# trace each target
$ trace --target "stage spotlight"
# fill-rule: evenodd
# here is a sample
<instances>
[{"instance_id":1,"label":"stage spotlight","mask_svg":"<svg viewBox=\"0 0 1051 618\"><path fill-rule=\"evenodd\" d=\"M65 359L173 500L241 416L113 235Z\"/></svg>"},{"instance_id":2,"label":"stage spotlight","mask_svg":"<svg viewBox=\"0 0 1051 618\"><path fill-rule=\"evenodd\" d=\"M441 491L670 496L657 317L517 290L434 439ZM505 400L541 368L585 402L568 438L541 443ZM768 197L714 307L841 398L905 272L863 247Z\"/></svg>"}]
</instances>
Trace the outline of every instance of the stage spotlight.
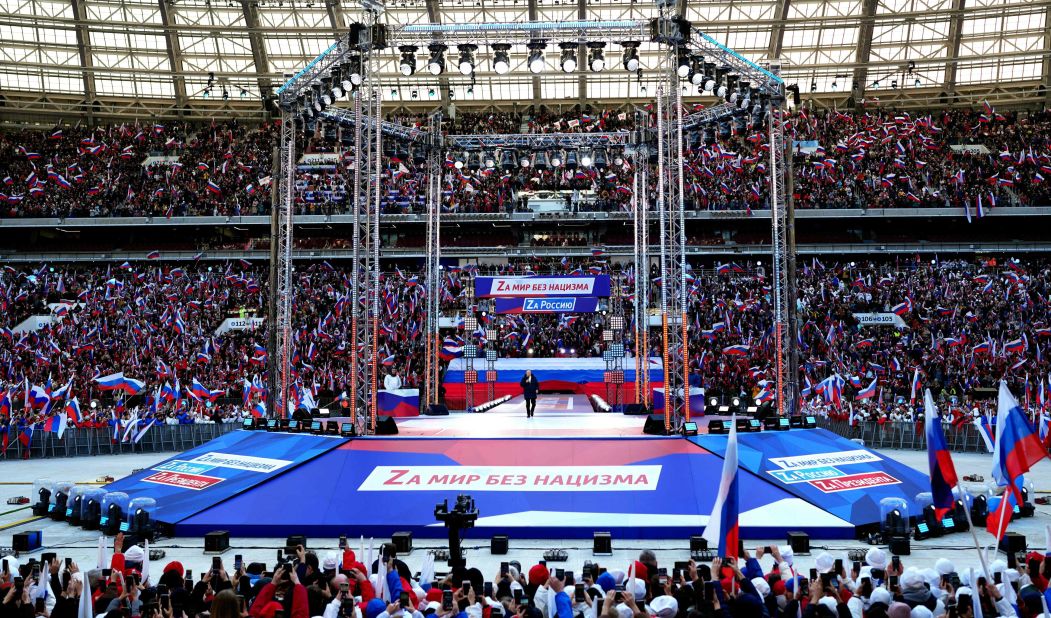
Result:
<instances>
[{"instance_id":1,"label":"stage spotlight","mask_svg":"<svg viewBox=\"0 0 1051 618\"><path fill-rule=\"evenodd\" d=\"M351 62L348 61L343 63L340 68L341 87L345 94L349 94L353 89L355 85L351 78L354 71L354 67Z\"/></svg>"},{"instance_id":2,"label":"stage spotlight","mask_svg":"<svg viewBox=\"0 0 1051 618\"><path fill-rule=\"evenodd\" d=\"M544 55L543 51L547 45L542 41L532 41L527 45L530 50L527 62L528 69L531 73L538 74L544 70L545 66Z\"/></svg>"},{"instance_id":3,"label":"stage spotlight","mask_svg":"<svg viewBox=\"0 0 1051 618\"><path fill-rule=\"evenodd\" d=\"M546 151L539 151L535 154L534 167L536 169L542 171L546 170L550 167L549 163L549 159L548 155Z\"/></svg>"},{"instance_id":4,"label":"stage spotlight","mask_svg":"<svg viewBox=\"0 0 1051 618\"><path fill-rule=\"evenodd\" d=\"M500 165L502 169L509 171L516 167L514 152L508 149L503 149L500 154Z\"/></svg>"},{"instance_id":5,"label":"stage spotlight","mask_svg":"<svg viewBox=\"0 0 1051 618\"><path fill-rule=\"evenodd\" d=\"M413 75L417 69L417 62L415 54L418 48L416 46L408 45L398 47L401 54L401 58L399 64L399 69L402 75L407 76Z\"/></svg>"},{"instance_id":6,"label":"stage spotlight","mask_svg":"<svg viewBox=\"0 0 1051 618\"><path fill-rule=\"evenodd\" d=\"M560 60L560 66L562 71L566 73L571 73L575 71L577 67L577 59L576 57L577 43L560 43L559 45L561 49Z\"/></svg>"},{"instance_id":7,"label":"stage spotlight","mask_svg":"<svg viewBox=\"0 0 1051 618\"><path fill-rule=\"evenodd\" d=\"M678 55L678 65L676 69L677 75L681 78L685 78L689 77L692 69L692 65L688 50L680 49Z\"/></svg>"},{"instance_id":8,"label":"stage spotlight","mask_svg":"<svg viewBox=\"0 0 1051 618\"><path fill-rule=\"evenodd\" d=\"M624 48L622 60L624 69L631 72L639 71L640 65L638 50L640 43L636 41L625 41L620 44Z\"/></svg>"},{"instance_id":9,"label":"stage spotlight","mask_svg":"<svg viewBox=\"0 0 1051 618\"><path fill-rule=\"evenodd\" d=\"M716 71L716 67L714 63L705 62L702 66L704 75L703 82L703 91L710 91L714 89L716 85L715 77Z\"/></svg>"},{"instance_id":10,"label":"stage spotlight","mask_svg":"<svg viewBox=\"0 0 1051 618\"><path fill-rule=\"evenodd\" d=\"M605 62L603 49L606 44L602 42L594 42L586 44L589 50L589 61L588 61L590 70L594 72L601 72L605 67Z\"/></svg>"},{"instance_id":11,"label":"stage spotlight","mask_svg":"<svg viewBox=\"0 0 1051 618\"><path fill-rule=\"evenodd\" d=\"M466 153L454 157L454 165L455 169L460 170L465 166L466 160L466 156L465 158Z\"/></svg>"},{"instance_id":12,"label":"stage spotlight","mask_svg":"<svg viewBox=\"0 0 1051 618\"><path fill-rule=\"evenodd\" d=\"M428 48L430 55L427 65L428 72L436 76L444 72L445 68L445 62L444 53L447 48L445 44L430 44Z\"/></svg>"},{"instance_id":13,"label":"stage spotlight","mask_svg":"<svg viewBox=\"0 0 1051 618\"><path fill-rule=\"evenodd\" d=\"M492 63L494 72L501 75L506 74L510 71L510 62L509 51L511 48L511 44L494 44L491 46L494 50Z\"/></svg>"},{"instance_id":14,"label":"stage spotlight","mask_svg":"<svg viewBox=\"0 0 1051 618\"><path fill-rule=\"evenodd\" d=\"M551 167L556 168L563 166L564 159L563 155L561 151L556 150L551 153L550 159L550 163Z\"/></svg>"},{"instance_id":15,"label":"stage spotlight","mask_svg":"<svg viewBox=\"0 0 1051 618\"><path fill-rule=\"evenodd\" d=\"M362 61L360 56L355 55L350 57L345 65L346 71L344 74L349 80L352 86L360 86L363 81L363 74Z\"/></svg>"},{"instance_id":16,"label":"stage spotlight","mask_svg":"<svg viewBox=\"0 0 1051 618\"><path fill-rule=\"evenodd\" d=\"M567 150L566 154L566 158L564 163L566 168L570 170L575 170L578 166L578 156L576 150Z\"/></svg>"},{"instance_id":17,"label":"stage spotlight","mask_svg":"<svg viewBox=\"0 0 1051 618\"><path fill-rule=\"evenodd\" d=\"M598 169L603 170L608 167L608 161L606 153L604 149L599 148L594 151L594 166Z\"/></svg>"},{"instance_id":18,"label":"stage spotlight","mask_svg":"<svg viewBox=\"0 0 1051 618\"><path fill-rule=\"evenodd\" d=\"M496 164L496 157L492 151L487 151L482 154L483 164L486 169L491 169L495 168Z\"/></svg>"},{"instance_id":19,"label":"stage spotlight","mask_svg":"<svg viewBox=\"0 0 1051 618\"><path fill-rule=\"evenodd\" d=\"M580 165L583 167L591 167L593 164L593 160L592 156L590 152L584 151L579 157Z\"/></svg>"},{"instance_id":20,"label":"stage spotlight","mask_svg":"<svg viewBox=\"0 0 1051 618\"><path fill-rule=\"evenodd\" d=\"M691 67L690 82L695 86L702 86L705 80L704 65L702 56L694 56L691 60Z\"/></svg>"},{"instance_id":21,"label":"stage spotlight","mask_svg":"<svg viewBox=\"0 0 1051 618\"><path fill-rule=\"evenodd\" d=\"M740 397L736 397L736 396L731 399L731 405L734 409L740 408L741 402L741 401Z\"/></svg>"},{"instance_id":22,"label":"stage spotlight","mask_svg":"<svg viewBox=\"0 0 1051 618\"><path fill-rule=\"evenodd\" d=\"M461 74L465 76L470 76L474 71L475 66L474 53L478 45L470 44L461 44L456 47L460 53L458 68Z\"/></svg>"},{"instance_id":23,"label":"stage spotlight","mask_svg":"<svg viewBox=\"0 0 1051 618\"><path fill-rule=\"evenodd\" d=\"M530 158L528 154L524 154L519 157L519 165L524 169L530 167L531 163Z\"/></svg>"},{"instance_id":24,"label":"stage spotlight","mask_svg":"<svg viewBox=\"0 0 1051 618\"><path fill-rule=\"evenodd\" d=\"M332 78L329 76L321 78L321 99L326 107L332 104L333 100L331 89Z\"/></svg>"},{"instance_id":25,"label":"stage spotlight","mask_svg":"<svg viewBox=\"0 0 1051 618\"><path fill-rule=\"evenodd\" d=\"M340 67L334 67L331 71L330 75L331 77L331 88L330 92L332 97L336 99L342 98L347 92L342 86L342 77Z\"/></svg>"}]
</instances>

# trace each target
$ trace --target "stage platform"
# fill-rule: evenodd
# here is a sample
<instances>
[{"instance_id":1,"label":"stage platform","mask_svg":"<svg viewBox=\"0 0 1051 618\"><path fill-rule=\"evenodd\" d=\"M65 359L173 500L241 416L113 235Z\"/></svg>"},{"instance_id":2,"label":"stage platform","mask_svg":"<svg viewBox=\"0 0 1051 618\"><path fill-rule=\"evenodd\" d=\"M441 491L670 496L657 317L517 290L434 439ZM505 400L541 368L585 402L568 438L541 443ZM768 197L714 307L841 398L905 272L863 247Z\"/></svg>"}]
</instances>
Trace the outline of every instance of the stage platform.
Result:
<instances>
[{"instance_id":1,"label":"stage platform","mask_svg":"<svg viewBox=\"0 0 1051 618\"><path fill-rule=\"evenodd\" d=\"M398 436L357 438L237 431L111 484L107 489L127 492L131 498L150 496L159 501L154 517L179 536L198 536L213 530L226 530L237 537L279 537L305 532L318 536L359 535L383 537L397 531L410 531L418 538L442 538L447 532L433 517L434 505L463 493L473 496L481 515L468 537L484 538L500 533L528 539L590 538L597 531L608 531L620 539L684 538L701 532L706 524L716 495L727 436L669 437L641 435L645 418L593 412L583 395L545 395L538 402L536 417L526 419L522 400L513 400L486 413L400 419ZM749 538L783 538L788 531L802 530L816 539L853 538L858 528L879 521L878 499L895 495L910 500L930 487L924 475L826 431L797 429L789 431L740 434L740 489L742 537Z\"/></svg>"}]
</instances>

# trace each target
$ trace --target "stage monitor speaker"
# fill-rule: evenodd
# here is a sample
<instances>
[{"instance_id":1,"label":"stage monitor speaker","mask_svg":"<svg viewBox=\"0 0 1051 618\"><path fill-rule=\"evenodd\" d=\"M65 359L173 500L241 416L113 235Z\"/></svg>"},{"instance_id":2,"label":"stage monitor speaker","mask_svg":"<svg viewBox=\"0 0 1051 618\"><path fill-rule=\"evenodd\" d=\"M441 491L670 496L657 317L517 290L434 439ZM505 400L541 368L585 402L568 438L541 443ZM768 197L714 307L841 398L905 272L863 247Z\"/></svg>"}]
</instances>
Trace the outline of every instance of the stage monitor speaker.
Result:
<instances>
[{"instance_id":1,"label":"stage monitor speaker","mask_svg":"<svg viewBox=\"0 0 1051 618\"><path fill-rule=\"evenodd\" d=\"M649 414L644 404L634 403L622 404L623 413L626 415L631 415L636 416Z\"/></svg>"},{"instance_id":2,"label":"stage monitor speaker","mask_svg":"<svg viewBox=\"0 0 1051 618\"><path fill-rule=\"evenodd\" d=\"M397 424L391 416L378 416L377 418L375 435L395 435L399 434Z\"/></svg>"},{"instance_id":3,"label":"stage monitor speaker","mask_svg":"<svg viewBox=\"0 0 1051 618\"><path fill-rule=\"evenodd\" d=\"M708 541L703 536L695 535L690 537L690 549L691 553L708 549Z\"/></svg>"},{"instance_id":4,"label":"stage monitor speaker","mask_svg":"<svg viewBox=\"0 0 1051 618\"><path fill-rule=\"evenodd\" d=\"M710 420L708 424L708 434L716 435L723 434L727 434L729 430L730 421L714 420Z\"/></svg>"},{"instance_id":5,"label":"stage monitor speaker","mask_svg":"<svg viewBox=\"0 0 1051 618\"><path fill-rule=\"evenodd\" d=\"M298 545L302 545L304 548L308 548L307 541L307 537L304 535L291 535L286 538L286 548L295 549Z\"/></svg>"},{"instance_id":6,"label":"stage monitor speaker","mask_svg":"<svg viewBox=\"0 0 1051 618\"><path fill-rule=\"evenodd\" d=\"M505 535L497 535L492 537L491 542L491 555L507 555L509 548L509 537Z\"/></svg>"},{"instance_id":7,"label":"stage monitor speaker","mask_svg":"<svg viewBox=\"0 0 1051 618\"><path fill-rule=\"evenodd\" d=\"M394 544L396 551L399 555L406 555L411 553L413 548L412 532L395 532L392 536L392 543Z\"/></svg>"},{"instance_id":8,"label":"stage monitor speaker","mask_svg":"<svg viewBox=\"0 0 1051 618\"><path fill-rule=\"evenodd\" d=\"M204 552L225 552L229 547L229 532L224 530L208 532L204 538Z\"/></svg>"},{"instance_id":9,"label":"stage monitor speaker","mask_svg":"<svg viewBox=\"0 0 1051 618\"><path fill-rule=\"evenodd\" d=\"M808 555L810 552L810 543L808 534L803 532L787 532L787 543L790 547L795 555Z\"/></svg>"},{"instance_id":10,"label":"stage monitor speaker","mask_svg":"<svg viewBox=\"0 0 1051 618\"><path fill-rule=\"evenodd\" d=\"M604 555L611 556L613 552L612 547L611 533L607 532L595 532L593 542L593 555Z\"/></svg>"},{"instance_id":11,"label":"stage monitor speaker","mask_svg":"<svg viewBox=\"0 0 1051 618\"><path fill-rule=\"evenodd\" d=\"M15 552L31 552L39 549L42 545L42 532L38 530L33 531L27 531L14 534L12 538L12 550Z\"/></svg>"},{"instance_id":12,"label":"stage monitor speaker","mask_svg":"<svg viewBox=\"0 0 1051 618\"><path fill-rule=\"evenodd\" d=\"M1010 555L1015 555L1026 552L1027 546L1025 535L1015 532L1008 531L999 543L999 549L1004 552Z\"/></svg>"},{"instance_id":13,"label":"stage monitor speaker","mask_svg":"<svg viewBox=\"0 0 1051 618\"><path fill-rule=\"evenodd\" d=\"M889 550L891 554L900 556L905 555L911 555L911 541L909 535L896 535L889 538L888 543Z\"/></svg>"},{"instance_id":14,"label":"stage monitor speaker","mask_svg":"<svg viewBox=\"0 0 1051 618\"><path fill-rule=\"evenodd\" d=\"M430 416L445 416L449 415L449 411L446 405L440 404L429 404L425 410L424 414Z\"/></svg>"},{"instance_id":15,"label":"stage monitor speaker","mask_svg":"<svg viewBox=\"0 0 1051 618\"><path fill-rule=\"evenodd\" d=\"M644 434L653 435L667 435L664 416L660 414L650 414L647 418L643 429Z\"/></svg>"}]
</instances>

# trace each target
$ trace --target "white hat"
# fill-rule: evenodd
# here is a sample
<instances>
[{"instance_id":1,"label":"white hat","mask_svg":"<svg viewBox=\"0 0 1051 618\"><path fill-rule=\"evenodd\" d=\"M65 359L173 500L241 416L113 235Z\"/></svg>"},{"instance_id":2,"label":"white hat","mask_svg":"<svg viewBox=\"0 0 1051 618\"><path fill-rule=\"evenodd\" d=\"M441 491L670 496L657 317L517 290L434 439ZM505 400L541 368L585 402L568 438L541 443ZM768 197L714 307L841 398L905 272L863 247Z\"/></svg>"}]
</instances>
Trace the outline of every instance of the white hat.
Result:
<instances>
[{"instance_id":1,"label":"white hat","mask_svg":"<svg viewBox=\"0 0 1051 618\"><path fill-rule=\"evenodd\" d=\"M1005 570L1006 577L1009 582L1018 582L1021 576L1017 569L1009 568Z\"/></svg>"},{"instance_id":2,"label":"white hat","mask_svg":"<svg viewBox=\"0 0 1051 618\"><path fill-rule=\"evenodd\" d=\"M646 594L646 585L645 581L637 577L634 581L634 590L633 590L635 599L640 600L645 598Z\"/></svg>"},{"instance_id":3,"label":"white hat","mask_svg":"<svg viewBox=\"0 0 1051 618\"><path fill-rule=\"evenodd\" d=\"M322 569L327 571L328 570L335 570L339 563L335 552L327 552L322 561Z\"/></svg>"},{"instance_id":4,"label":"white hat","mask_svg":"<svg viewBox=\"0 0 1051 618\"><path fill-rule=\"evenodd\" d=\"M819 573L830 573L834 567L834 559L830 553L826 552L823 552L817 556L815 562L816 567Z\"/></svg>"},{"instance_id":5,"label":"white hat","mask_svg":"<svg viewBox=\"0 0 1051 618\"><path fill-rule=\"evenodd\" d=\"M766 579L758 576L751 580L752 583L761 597L764 599L769 596L771 589Z\"/></svg>"},{"instance_id":6,"label":"white hat","mask_svg":"<svg viewBox=\"0 0 1051 618\"><path fill-rule=\"evenodd\" d=\"M867 578L871 578L872 567L868 566L862 566L859 570L858 579L860 583L861 579Z\"/></svg>"},{"instance_id":7,"label":"white hat","mask_svg":"<svg viewBox=\"0 0 1051 618\"><path fill-rule=\"evenodd\" d=\"M784 562L790 566L793 566L794 554L790 545L780 546L779 550L781 557Z\"/></svg>"},{"instance_id":8,"label":"white hat","mask_svg":"<svg viewBox=\"0 0 1051 618\"><path fill-rule=\"evenodd\" d=\"M952 573L956 570L955 567L951 561L945 558L939 558L935 564L935 568L939 574L943 575L947 575Z\"/></svg>"},{"instance_id":9,"label":"white hat","mask_svg":"<svg viewBox=\"0 0 1051 618\"><path fill-rule=\"evenodd\" d=\"M837 611L837 602L834 597L824 596L818 602L819 605L823 605L830 610L835 614Z\"/></svg>"},{"instance_id":10,"label":"white hat","mask_svg":"<svg viewBox=\"0 0 1051 618\"><path fill-rule=\"evenodd\" d=\"M889 606L892 601L892 596L887 588L881 586L874 588L868 600L872 603L882 603Z\"/></svg>"},{"instance_id":11,"label":"white hat","mask_svg":"<svg viewBox=\"0 0 1051 618\"><path fill-rule=\"evenodd\" d=\"M924 578L921 572L916 567L908 567L902 574L900 580L901 586L903 589L923 587L924 582Z\"/></svg>"},{"instance_id":12,"label":"white hat","mask_svg":"<svg viewBox=\"0 0 1051 618\"><path fill-rule=\"evenodd\" d=\"M123 552L126 561L138 563L143 562L145 554L142 548L137 545L132 545Z\"/></svg>"},{"instance_id":13,"label":"white hat","mask_svg":"<svg viewBox=\"0 0 1051 618\"><path fill-rule=\"evenodd\" d=\"M3 561L7 563L7 568L8 572L13 573L17 573L20 565L18 560L13 556L9 555L2 558L2 562Z\"/></svg>"},{"instance_id":14,"label":"white hat","mask_svg":"<svg viewBox=\"0 0 1051 618\"><path fill-rule=\"evenodd\" d=\"M519 573L518 569L511 565L509 565L508 570L509 574L512 579L517 581L519 577Z\"/></svg>"},{"instance_id":15,"label":"white hat","mask_svg":"<svg viewBox=\"0 0 1051 618\"><path fill-rule=\"evenodd\" d=\"M632 618L633 614L633 610L625 604L621 603L616 607L619 617L620 618Z\"/></svg>"},{"instance_id":16,"label":"white hat","mask_svg":"<svg viewBox=\"0 0 1051 618\"><path fill-rule=\"evenodd\" d=\"M625 571L618 569L614 569L607 572L614 578L615 584L619 585L624 583L624 582L627 577L627 573Z\"/></svg>"},{"instance_id":17,"label":"white hat","mask_svg":"<svg viewBox=\"0 0 1051 618\"><path fill-rule=\"evenodd\" d=\"M441 604L436 601L431 601L425 606L424 611L430 611L432 610L436 612L441 610Z\"/></svg>"},{"instance_id":18,"label":"white hat","mask_svg":"<svg viewBox=\"0 0 1051 618\"><path fill-rule=\"evenodd\" d=\"M911 618L933 618L933 614L930 609L924 606L920 605L912 609L911 614Z\"/></svg>"},{"instance_id":19,"label":"white hat","mask_svg":"<svg viewBox=\"0 0 1051 618\"><path fill-rule=\"evenodd\" d=\"M674 597L666 595L662 595L653 599L649 605L654 614L659 618L673 618L678 612L678 602Z\"/></svg>"},{"instance_id":20,"label":"white hat","mask_svg":"<svg viewBox=\"0 0 1051 618\"><path fill-rule=\"evenodd\" d=\"M1002 559L996 559L989 564L989 569L990 573L1003 572L1007 570L1007 563Z\"/></svg>"},{"instance_id":21,"label":"white hat","mask_svg":"<svg viewBox=\"0 0 1051 618\"><path fill-rule=\"evenodd\" d=\"M957 601L960 596L964 595L973 596L973 592L970 587L962 586L955 590L955 594Z\"/></svg>"},{"instance_id":22,"label":"white hat","mask_svg":"<svg viewBox=\"0 0 1051 618\"><path fill-rule=\"evenodd\" d=\"M924 581L930 586L931 590L940 590L940 584L941 574L936 570L931 568L927 568L921 571Z\"/></svg>"},{"instance_id":23,"label":"white hat","mask_svg":"<svg viewBox=\"0 0 1051 618\"><path fill-rule=\"evenodd\" d=\"M885 551L877 547L873 547L866 552L865 562L873 568L882 570L887 568L888 563L888 558Z\"/></svg>"}]
</instances>

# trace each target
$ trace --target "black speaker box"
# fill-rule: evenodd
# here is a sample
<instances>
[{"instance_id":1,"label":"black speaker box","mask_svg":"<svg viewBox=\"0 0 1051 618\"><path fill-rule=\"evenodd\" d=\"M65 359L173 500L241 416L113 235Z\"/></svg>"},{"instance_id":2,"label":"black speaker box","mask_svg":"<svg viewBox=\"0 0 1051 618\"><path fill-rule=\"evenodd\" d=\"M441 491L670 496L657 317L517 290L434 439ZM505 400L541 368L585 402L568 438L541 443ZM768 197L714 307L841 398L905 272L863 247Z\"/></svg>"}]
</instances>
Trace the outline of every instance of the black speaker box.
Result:
<instances>
[{"instance_id":1,"label":"black speaker box","mask_svg":"<svg viewBox=\"0 0 1051 618\"><path fill-rule=\"evenodd\" d=\"M225 552L229 547L229 532L224 530L219 531L213 531L206 534L204 538L204 552Z\"/></svg>"},{"instance_id":2,"label":"black speaker box","mask_svg":"<svg viewBox=\"0 0 1051 618\"><path fill-rule=\"evenodd\" d=\"M892 536L888 541L888 546L891 554L900 556L905 555L911 555L911 544L910 537L906 535L902 536Z\"/></svg>"},{"instance_id":3,"label":"black speaker box","mask_svg":"<svg viewBox=\"0 0 1051 618\"><path fill-rule=\"evenodd\" d=\"M1022 534L1015 532L1008 531L1000 541L999 545L999 549L1010 555L1011 554L1015 555L1025 552L1027 548L1026 537Z\"/></svg>"},{"instance_id":4,"label":"black speaker box","mask_svg":"<svg viewBox=\"0 0 1051 618\"><path fill-rule=\"evenodd\" d=\"M378 416L377 418L375 435L398 435L398 430L397 425L393 418L389 416Z\"/></svg>"},{"instance_id":5,"label":"black speaker box","mask_svg":"<svg viewBox=\"0 0 1051 618\"><path fill-rule=\"evenodd\" d=\"M425 410L423 414L430 416L445 416L449 414L449 411L446 405L440 404L429 404Z\"/></svg>"},{"instance_id":6,"label":"black speaker box","mask_svg":"<svg viewBox=\"0 0 1051 618\"><path fill-rule=\"evenodd\" d=\"M631 403L629 404L625 404L621 405L624 415L634 415L636 416L649 414L644 404L636 403Z\"/></svg>"},{"instance_id":7,"label":"black speaker box","mask_svg":"<svg viewBox=\"0 0 1051 618\"><path fill-rule=\"evenodd\" d=\"M612 555L612 548L611 533L607 532L595 532L593 539L593 555Z\"/></svg>"},{"instance_id":8,"label":"black speaker box","mask_svg":"<svg viewBox=\"0 0 1051 618\"><path fill-rule=\"evenodd\" d=\"M15 552L31 552L39 549L42 545L42 532L38 530L36 531L27 531L14 534L12 538L12 550Z\"/></svg>"},{"instance_id":9,"label":"black speaker box","mask_svg":"<svg viewBox=\"0 0 1051 618\"><path fill-rule=\"evenodd\" d=\"M509 537L505 535L497 535L492 537L491 542L491 554L496 555L507 555L509 548Z\"/></svg>"},{"instance_id":10,"label":"black speaker box","mask_svg":"<svg viewBox=\"0 0 1051 618\"><path fill-rule=\"evenodd\" d=\"M667 435L664 416L660 414L651 414L647 417L643 430L645 434L654 435Z\"/></svg>"},{"instance_id":11,"label":"black speaker box","mask_svg":"<svg viewBox=\"0 0 1051 618\"><path fill-rule=\"evenodd\" d=\"M413 545L412 534L411 532L395 532L392 536L392 543L394 544L396 551L399 555L406 555L412 552Z\"/></svg>"},{"instance_id":12,"label":"black speaker box","mask_svg":"<svg viewBox=\"0 0 1051 618\"><path fill-rule=\"evenodd\" d=\"M808 534L801 532L787 532L787 543L791 548L794 554L799 555L806 555L810 553L810 543Z\"/></svg>"}]
</instances>

